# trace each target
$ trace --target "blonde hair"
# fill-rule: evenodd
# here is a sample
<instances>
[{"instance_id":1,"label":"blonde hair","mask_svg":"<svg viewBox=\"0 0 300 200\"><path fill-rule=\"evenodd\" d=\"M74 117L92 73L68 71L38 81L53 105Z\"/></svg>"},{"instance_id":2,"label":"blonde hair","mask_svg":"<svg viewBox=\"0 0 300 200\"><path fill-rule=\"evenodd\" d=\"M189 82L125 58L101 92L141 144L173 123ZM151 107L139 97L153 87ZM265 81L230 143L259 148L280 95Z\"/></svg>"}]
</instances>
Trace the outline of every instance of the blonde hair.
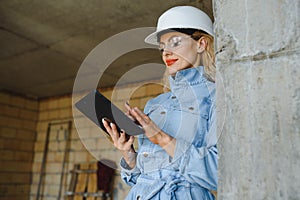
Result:
<instances>
[{"instance_id":1,"label":"blonde hair","mask_svg":"<svg viewBox=\"0 0 300 200\"><path fill-rule=\"evenodd\" d=\"M215 62L214 43L214 38L210 35L204 32L197 30L195 32L191 34L191 36L194 40L198 41L199 39L203 38L207 41L207 45L205 51L201 53L200 58L200 65L204 67L204 74L206 78L210 81L215 82L216 69ZM169 81L168 79L169 75L167 70L166 70L163 77L162 82L164 86L164 92L166 92L170 91Z\"/></svg>"},{"instance_id":2,"label":"blonde hair","mask_svg":"<svg viewBox=\"0 0 300 200\"><path fill-rule=\"evenodd\" d=\"M208 80L215 82L215 78L216 70L215 62L214 43L214 38L210 35L206 33L199 31L195 31L191 36L193 39L198 41L201 37L202 38L206 39L207 43L206 49L205 50L200 56L200 66L201 64L204 68L204 73Z\"/></svg>"}]
</instances>

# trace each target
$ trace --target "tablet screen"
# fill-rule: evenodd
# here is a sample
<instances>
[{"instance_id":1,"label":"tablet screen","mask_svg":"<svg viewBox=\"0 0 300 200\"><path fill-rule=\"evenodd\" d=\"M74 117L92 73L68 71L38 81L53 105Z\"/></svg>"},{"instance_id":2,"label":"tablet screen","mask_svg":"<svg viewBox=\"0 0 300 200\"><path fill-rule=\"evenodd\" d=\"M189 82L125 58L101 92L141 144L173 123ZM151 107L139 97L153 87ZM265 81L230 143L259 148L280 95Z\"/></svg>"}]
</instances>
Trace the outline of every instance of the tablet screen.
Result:
<instances>
[{"instance_id":1,"label":"tablet screen","mask_svg":"<svg viewBox=\"0 0 300 200\"><path fill-rule=\"evenodd\" d=\"M120 132L120 129L124 129L125 133L129 135L136 135L143 134L144 130L139 126L135 123L118 108L108 99L104 96L97 90L93 90L75 104L75 107L92 121L103 130L108 134L105 128L102 123L102 119L105 118L112 122L116 124L119 132Z\"/></svg>"}]
</instances>

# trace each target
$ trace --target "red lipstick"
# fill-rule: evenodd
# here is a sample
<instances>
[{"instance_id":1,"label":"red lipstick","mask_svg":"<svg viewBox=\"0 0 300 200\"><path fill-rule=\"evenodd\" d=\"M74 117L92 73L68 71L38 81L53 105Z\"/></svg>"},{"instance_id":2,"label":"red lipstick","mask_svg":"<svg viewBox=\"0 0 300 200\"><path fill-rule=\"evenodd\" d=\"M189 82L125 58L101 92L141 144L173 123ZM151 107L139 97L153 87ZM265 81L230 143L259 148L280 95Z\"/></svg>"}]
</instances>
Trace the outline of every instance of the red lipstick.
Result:
<instances>
[{"instance_id":1,"label":"red lipstick","mask_svg":"<svg viewBox=\"0 0 300 200\"><path fill-rule=\"evenodd\" d=\"M166 62L167 66L170 66L174 64L178 59L167 59Z\"/></svg>"}]
</instances>

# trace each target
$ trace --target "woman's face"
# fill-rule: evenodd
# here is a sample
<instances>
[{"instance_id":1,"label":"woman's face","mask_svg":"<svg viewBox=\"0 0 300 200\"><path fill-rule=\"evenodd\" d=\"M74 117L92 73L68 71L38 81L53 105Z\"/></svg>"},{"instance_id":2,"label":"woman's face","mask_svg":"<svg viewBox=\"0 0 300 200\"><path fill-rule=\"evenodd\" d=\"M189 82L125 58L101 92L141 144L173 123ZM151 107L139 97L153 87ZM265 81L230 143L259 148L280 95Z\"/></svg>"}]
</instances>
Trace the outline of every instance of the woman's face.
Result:
<instances>
[{"instance_id":1,"label":"woman's face","mask_svg":"<svg viewBox=\"0 0 300 200\"><path fill-rule=\"evenodd\" d=\"M162 58L167 67L168 70L170 75L175 75L177 71L178 71L200 65L200 61L199 46L198 42L196 41L188 35L178 32L170 32L163 34L160 38L160 43L159 47L162 52Z\"/></svg>"}]
</instances>

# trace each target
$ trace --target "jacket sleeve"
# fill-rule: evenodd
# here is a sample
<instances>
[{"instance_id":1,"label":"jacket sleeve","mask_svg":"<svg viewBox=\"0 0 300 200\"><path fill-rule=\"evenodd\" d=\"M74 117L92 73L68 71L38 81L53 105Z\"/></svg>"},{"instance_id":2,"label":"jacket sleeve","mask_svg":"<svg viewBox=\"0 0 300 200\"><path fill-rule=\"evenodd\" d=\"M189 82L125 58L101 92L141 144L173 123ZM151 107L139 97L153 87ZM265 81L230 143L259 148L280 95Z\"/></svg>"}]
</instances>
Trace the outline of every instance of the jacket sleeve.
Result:
<instances>
[{"instance_id":1,"label":"jacket sleeve","mask_svg":"<svg viewBox=\"0 0 300 200\"><path fill-rule=\"evenodd\" d=\"M127 164L126 161L122 158L120 163L121 173L121 177L122 179L127 185L132 186L136 184L137 179L140 175L141 174L140 170L139 170L136 165L132 170Z\"/></svg>"},{"instance_id":2,"label":"jacket sleeve","mask_svg":"<svg viewBox=\"0 0 300 200\"><path fill-rule=\"evenodd\" d=\"M178 166L179 170L184 177L190 182L199 184L201 186L210 190L217 190L217 180L218 182L217 173L218 161L217 146L216 123L216 116L214 103L211 108L210 117L209 121L210 127L208 131L206 132L204 145L200 147L196 147L189 142L182 139L177 139L173 161L178 161Z\"/></svg>"}]
</instances>

